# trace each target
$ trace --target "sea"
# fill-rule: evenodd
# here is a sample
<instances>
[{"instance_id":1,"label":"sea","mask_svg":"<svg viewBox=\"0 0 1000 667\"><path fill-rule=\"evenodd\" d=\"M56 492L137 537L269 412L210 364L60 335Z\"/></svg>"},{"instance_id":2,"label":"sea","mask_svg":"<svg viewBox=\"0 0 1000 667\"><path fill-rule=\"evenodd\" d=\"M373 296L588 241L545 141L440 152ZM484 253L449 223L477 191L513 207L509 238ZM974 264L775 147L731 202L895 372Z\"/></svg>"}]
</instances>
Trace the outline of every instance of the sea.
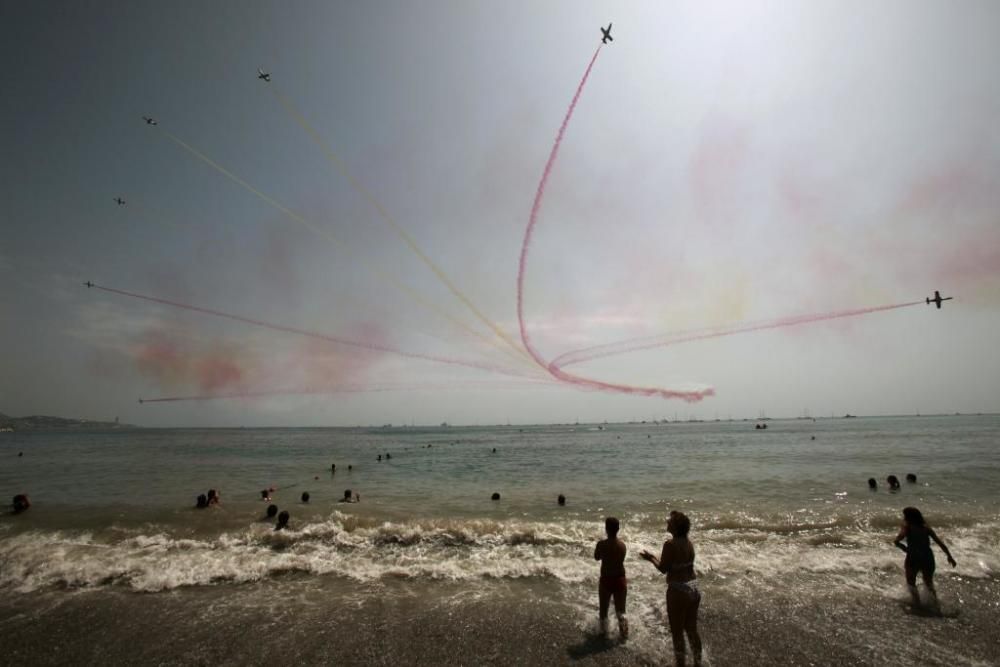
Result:
<instances>
[{"instance_id":1,"label":"sea","mask_svg":"<svg viewBox=\"0 0 1000 667\"><path fill-rule=\"evenodd\" d=\"M583 633L595 622L597 566L591 558L606 516L618 516L629 551L630 610L637 661L670 654L669 634L663 629L663 578L636 556L642 548L658 552L664 540L667 512L678 509L690 516L706 610L713 600L777 594L818 601L832 590L860 601L905 599L900 552L892 546L904 506L916 506L951 549L959 564L953 569L937 556L942 603L960 618L963 602L947 593L949 576L969 587L995 586L1000 569L1000 415L959 415L768 420L763 430L753 421L541 425L535 426L230 429L126 429L104 432L0 432L0 489L6 500L22 492L32 501L28 512L0 515L0 596L30 608L33 600L102 591L155 597L185 590L229 592L265 584L271 593L320 585L362 605L366 595L407 595L428 585L445 584L450 595L468 598L506 583L525 582L556 592ZM278 531L264 510L271 503L290 514L288 528ZM196 509L196 497L216 489L222 502L206 509ZM898 492L887 487L889 474L902 481ZM348 489L359 502L341 502Z\"/></svg>"}]
</instances>

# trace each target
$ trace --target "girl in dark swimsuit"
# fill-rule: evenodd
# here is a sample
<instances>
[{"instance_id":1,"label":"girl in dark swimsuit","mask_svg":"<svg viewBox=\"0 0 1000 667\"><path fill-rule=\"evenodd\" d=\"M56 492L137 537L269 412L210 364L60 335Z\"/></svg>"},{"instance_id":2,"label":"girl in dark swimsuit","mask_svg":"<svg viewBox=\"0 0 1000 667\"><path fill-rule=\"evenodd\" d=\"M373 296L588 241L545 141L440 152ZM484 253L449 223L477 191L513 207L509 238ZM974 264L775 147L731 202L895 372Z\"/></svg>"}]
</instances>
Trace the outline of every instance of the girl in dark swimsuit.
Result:
<instances>
[{"instance_id":1,"label":"girl in dark swimsuit","mask_svg":"<svg viewBox=\"0 0 1000 667\"><path fill-rule=\"evenodd\" d=\"M918 572L922 573L922 578L934 601L937 602L936 593L933 583L933 576L935 569L935 561L930 543L932 539L945 554L951 567L955 567L956 563L947 547L926 523L920 511L913 507L905 507L903 511L904 522L894 542L895 546L906 553L904 568L907 585L914 605L920 605L920 600L916 585L916 577Z\"/></svg>"}]
</instances>

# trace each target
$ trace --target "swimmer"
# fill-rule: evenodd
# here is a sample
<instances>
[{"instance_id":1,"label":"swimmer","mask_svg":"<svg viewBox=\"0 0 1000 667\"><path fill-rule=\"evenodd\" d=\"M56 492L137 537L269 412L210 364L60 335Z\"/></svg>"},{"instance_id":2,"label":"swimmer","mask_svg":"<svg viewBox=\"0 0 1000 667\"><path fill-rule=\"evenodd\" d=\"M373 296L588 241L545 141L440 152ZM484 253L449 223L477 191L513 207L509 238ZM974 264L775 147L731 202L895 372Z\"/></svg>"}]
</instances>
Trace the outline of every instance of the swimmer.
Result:
<instances>
[{"instance_id":1,"label":"swimmer","mask_svg":"<svg viewBox=\"0 0 1000 667\"><path fill-rule=\"evenodd\" d=\"M18 494L13 497L12 504L14 513L18 514L23 512L30 508L31 504L26 494Z\"/></svg>"},{"instance_id":2,"label":"swimmer","mask_svg":"<svg viewBox=\"0 0 1000 667\"><path fill-rule=\"evenodd\" d=\"M494 492L491 497L491 500L496 501L500 500L501 496L498 492Z\"/></svg>"},{"instance_id":3,"label":"swimmer","mask_svg":"<svg viewBox=\"0 0 1000 667\"><path fill-rule=\"evenodd\" d=\"M262 501L264 501L268 502L271 500L270 495L269 489L265 489L260 492Z\"/></svg>"},{"instance_id":4,"label":"swimmer","mask_svg":"<svg viewBox=\"0 0 1000 667\"><path fill-rule=\"evenodd\" d=\"M917 479L916 475L912 473L908 473L905 478L908 484L909 483L916 483Z\"/></svg>"},{"instance_id":5,"label":"swimmer","mask_svg":"<svg viewBox=\"0 0 1000 667\"><path fill-rule=\"evenodd\" d=\"M701 665L702 643L697 628L697 616L701 598L694 569L695 549L688 538L690 519L681 512L671 511L666 528L673 538L664 542L659 559L647 550L640 553L641 557L653 564L659 571L667 575L666 603L668 620L675 653L675 664L682 667L686 664L685 633L691 645L695 665Z\"/></svg>"},{"instance_id":6,"label":"swimmer","mask_svg":"<svg viewBox=\"0 0 1000 667\"><path fill-rule=\"evenodd\" d=\"M348 471L351 472L353 468L353 467L350 463L348 466Z\"/></svg>"},{"instance_id":7,"label":"swimmer","mask_svg":"<svg viewBox=\"0 0 1000 667\"><path fill-rule=\"evenodd\" d=\"M877 490L877 481L873 478L869 478L868 481L868 486L871 491L873 491Z\"/></svg>"},{"instance_id":8,"label":"swimmer","mask_svg":"<svg viewBox=\"0 0 1000 667\"><path fill-rule=\"evenodd\" d=\"M888 484L891 491L898 491L900 488L900 483L898 479L895 475L889 475L886 480Z\"/></svg>"},{"instance_id":9,"label":"swimmer","mask_svg":"<svg viewBox=\"0 0 1000 667\"><path fill-rule=\"evenodd\" d=\"M353 493L351 489L345 489L343 497L340 501L346 503L358 502L360 499L358 495Z\"/></svg>"},{"instance_id":10,"label":"swimmer","mask_svg":"<svg viewBox=\"0 0 1000 667\"><path fill-rule=\"evenodd\" d=\"M377 458L377 461L380 462L382 461L382 456L380 453Z\"/></svg>"},{"instance_id":11,"label":"swimmer","mask_svg":"<svg viewBox=\"0 0 1000 667\"><path fill-rule=\"evenodd\" d=\"M278 515L275 530L281 530L287 526L290 516L289 512L287 511L281 511Z\"/></svg>"},{"instance_id":12,"label":"swimmer","mask_svg":"<svg viewBox=\"0 0 1000 667\"><path fill-rule=\"evenodd\" d=\"M208 507L209 503L207 498L205 494L199 494L196 500L196 508L200 509Z\"/></svg>"},{"instance_id":13,"label":"swimmer","mask_svg":"<svg viewBox=\"0 0 1000 667\"><path fill-rule=\"evenodd\" d=\"M275 504L271 504L266 508L266 513L265 520L269 520L273 519L278 513L278 508Z\"/></svg>"},{"instance_id":14,"label":"swimmer","mask_svg":"<svg viewBox=\"0 0 1000 667\"><path fill-rule=\"evenodd\" d=\"M310 498L310 494L307 492L303 492L301 496L301 502L305 504L309 502Z\"/></svg>"},{"instance_id":15,"label":"swimmer","mask_svg":"<svg viewBox=\"0 0 1000 667\"><path fill-rule=\"evenodd\" d=\"M336 470L336 464L334 463L335 464L331 464L331 473L334 474L335 474Z\"/></svg>"},{"instance_id":16,"label":"swimmer","mask_svg":"<svg viewBox=\"0 0 1000 667\"><path fill-rule=\"evenodd\" d=\"M215 489L209 489L206 497L208 505L214 505L220 503L220 496Z\"/></svg>"},{"instance_id":17,"label":"swimmer","mask_svg":"<svg viewBox=\"0 0 1000 667\"><path fill-rule=\"evenodd\" d=\"M565 506L566 502L566 498L563 494L559 494L557 498L557 504L561 506Z\"/></svg>"},{"instance_id":18,"label":"swimmer","mask_svg":"<svg viewBox=\"0 0 1000 667\"><path fill-rule=\"evenodd\" d=\"M620 638L624 640L628 638L628 625L626 616L627 582L624 564L627 548L624 542L617 537L621 525L616 517L606 517L605 522L606 539L597 542L594 553L594 559L601 562L599 585L599 618L601 633L606 635L608 622L607 617L610 602L613 596Z\"/></svg>"},{"instance_id":19,"label":"swimmer","mask_svg":"<svg viewBox=\"0 0 1000 667\"><path fill-rule=\"evenodd\" d=\"M946 555L948 563L954 568L957 564L946 545L942 542L933 529L928 526L919 510L913 507L907 507L902 510L904 522L894 541L894 545L906 553L904 568L906 583L914 606L919 606L920 600L916 584L916 576L918 572L922 574L923 580L931 596L933 603L938 603L933 581L933 576L935 569L935 561L930 543L932 539Z\"/></svg>"},{"instance_id":20,"label":"swimmer","mask_svg":"<svg viewBox=\"0 0 1000 667\"><path fill-rule=\"evenodd\" d=\"M495 447L492 449L492 453L497 453L497 449Z\"/></svg>"}]
</instances>

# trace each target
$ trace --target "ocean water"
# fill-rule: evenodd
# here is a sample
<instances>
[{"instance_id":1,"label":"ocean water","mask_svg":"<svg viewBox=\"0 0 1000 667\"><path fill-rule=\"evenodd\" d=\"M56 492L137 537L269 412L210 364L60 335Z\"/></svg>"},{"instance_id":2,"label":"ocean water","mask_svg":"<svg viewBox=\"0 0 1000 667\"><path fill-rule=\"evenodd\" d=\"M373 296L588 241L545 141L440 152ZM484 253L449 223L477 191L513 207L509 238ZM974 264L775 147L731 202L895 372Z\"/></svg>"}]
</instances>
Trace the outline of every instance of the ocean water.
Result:
<instances>
[{"instance_id":1,"label":"ocean water","mask_svg":"<svg viewBox=\"0 0 1000 667\"><path fill-rule=\"evenodd\" d=\"M949 545L960 565L953 570L938 556L939 579L992 586L1000 574L1000 416L771 420L767 430L755 430L753 422L452 428L144 430L97 433L0 433L0 489L7 498L26 492L33 503L28 513L0 515L0 590L6 596L71 595L81 591L152 593L268 586L270 591L323 587L359 599L446 583L460 600L500 585L528 582L554 592L576 611L581 630L594 620L596 569L592 556L594 542L602 537L604 516L618 516L629 548L630 602L634 638L630 650L646 650L648 661L663 653L662 577L636 556L643 547L656 552L664 539L666 512L677 508L689 514L705 599L740 601L774 595L816 606L833 590L861 601L904 599L900 552L892 546L903 506L916 505ZM259 490L274 486L273 502L292 515L288 530L274 531ZM221 492L221 505L195 510L195 497L211 488ZM902 489L890 493L884 480L891 473L901 479ZM362 496L359 503L338 503L347 488ZM939 583L944 601L954 609L947 583ZM980 606L988 615L1000 600L985 599ZM802 632L823 632L824 618ZM878 491L868 490L868 477L879 480ZM912 471L918 483L902 481Z\"/></svg>"}]
</instances>

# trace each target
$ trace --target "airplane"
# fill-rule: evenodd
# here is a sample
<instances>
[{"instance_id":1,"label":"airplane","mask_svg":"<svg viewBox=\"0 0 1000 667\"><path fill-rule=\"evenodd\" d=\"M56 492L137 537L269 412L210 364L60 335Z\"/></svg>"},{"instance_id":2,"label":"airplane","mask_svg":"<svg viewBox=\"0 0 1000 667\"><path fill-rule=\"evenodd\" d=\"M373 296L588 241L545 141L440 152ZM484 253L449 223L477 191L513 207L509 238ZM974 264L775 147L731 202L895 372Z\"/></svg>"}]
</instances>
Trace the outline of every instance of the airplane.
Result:
<instances>
[{"instance_id":1,"label":"airplane","mask_svg":"<svg viewBox=\"0 0 1000 667\"><path fill-rule=\"evenodd\" d=\"M88 280L83 284L89 288L93 287L94 285L94 283L93 282Z\"/></svg>"},{"instance_id":2,"label":"airplane","mask_svg":"<svg viewBox=\"0 0 1000 667\"><path fill-rule=\"evenodd\" d=\"M266 72L263 72L262 69L258 68L258 78L264 80L265 82L269 82L271 81L270 77L270 73Z\"/></svg>"},{"instance_id":3,"label":"airplane","mask_svg":"<svg viewBox=\"0 0 1000 667\"><path fill-rule=\"evenodd\" d=\"M141 398L139 398L138 401L139 404L143 404L144 402L145 401Z\"/></svg>"},{"instance_id":4,"label":"airplane","mask_svg":"<svg viewBox=\"0 0 1000 667\"><path fill-rule=\"evenodd\" d=\"M157 125L157 122L154 118L144 116L142 117L148 125Z\"/></svg>"},{"instance_id":5,"label":"airplane","mask_svg":"<svg viewBox=\"0 0 1000 667\"><path fill-rule=\"evenodd\" d=\"M609 25L606 29L601 26L601 30L603 34L602 39L602 44L606 44L609 41L613 41L610 32L612 27L612 23L609 23Z\"/></svg>"},{"instance_id":6,"label":"airplane","mask_svg":"<svg viewBox=\"0 0 1000 667\"><path fill-rule=\"evenodd\" d=\"M926 304L935 303L939 310L943 301L951 300L954 297L941 297L939 291L935 290L934 294L935 294L934 298L926 297Z\"/></svg>"},{"instance_id":7,"label":"airplane","mask_svg":"<svg viewBox=\"0 0 1000 667\"><path fill-rule=\"evenodd\" d=\"M113 200L120 206L125 205L126 201L123 198L119 197L115 197Z\"/></svg>"}]
</instances>

